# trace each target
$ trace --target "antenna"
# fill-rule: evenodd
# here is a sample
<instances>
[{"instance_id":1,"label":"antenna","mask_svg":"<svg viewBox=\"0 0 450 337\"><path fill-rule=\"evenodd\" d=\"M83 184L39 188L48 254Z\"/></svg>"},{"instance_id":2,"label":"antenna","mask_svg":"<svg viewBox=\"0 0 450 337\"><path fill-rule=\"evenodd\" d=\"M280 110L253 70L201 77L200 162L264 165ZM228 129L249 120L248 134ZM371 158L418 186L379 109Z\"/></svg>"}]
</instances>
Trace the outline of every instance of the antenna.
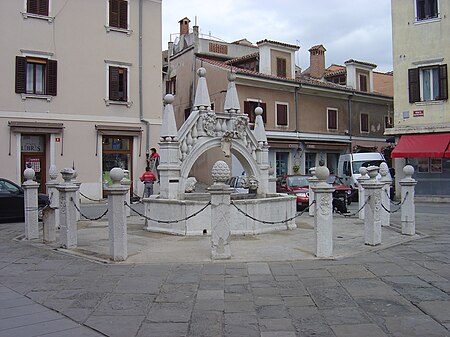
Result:
<instances>
[{"instance_id":1,"label":"antenna","mask_svg":"<svg viewBox=\"0 0 450 337\"><path fill-rule=\"evenodd\" d=\"M197 16L195 16L195 26L197 26Z\"/></svg>"}]
</instances>

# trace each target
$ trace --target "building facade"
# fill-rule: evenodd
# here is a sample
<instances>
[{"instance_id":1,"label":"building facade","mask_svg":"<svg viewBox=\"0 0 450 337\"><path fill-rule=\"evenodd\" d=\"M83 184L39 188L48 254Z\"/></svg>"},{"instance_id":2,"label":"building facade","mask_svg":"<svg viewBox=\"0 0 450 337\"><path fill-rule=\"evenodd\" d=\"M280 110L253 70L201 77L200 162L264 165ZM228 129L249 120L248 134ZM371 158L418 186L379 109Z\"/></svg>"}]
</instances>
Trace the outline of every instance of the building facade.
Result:
<instances>
[{"instance_id":1,"label":"building facade","mask_svg":"<svg viewBox=\"0 0 450 337\"><path fill-rule=\"evenodd\" d=\"M161 1L147 0L79 0L75 1L51 0L5 0L0 2L1 33L0 96L0 148L1 176L18 182L22 181L22 173L27 165L35 169L40 188L44 192L50 166L55 165L58 171L65 167L75 166L81 186L81 193L97 200L103 196L103 188L109 181L109 170L116 165L128 172L135 193L141 188L137 178L145 168L147 148L157 145L162 110L161 93ZM11 36L5 32L15 32Z\"/></svg>"},{"instance_id":2,"label":"building facade","mask_svg":"<svg viewBox=\"0 0 450 337\"><path fill-rule=\"evenodd\" d=\"M394 109L394 127L385 133L397 137L397 144L392 154L396 162L397 180L402 177L401 170L406 163L414 166L416 170L415 177L418 181L416 189L416 195L423 196L450 196L450 151L448 147L450 142L450 104L448 98L448 65L450 58L450 35L445 32L450 31L450 23L449 19L450 5L449 1L439 0L402 0L392 2L393 55L395 100Z\"/></svg>"}]
</instances>

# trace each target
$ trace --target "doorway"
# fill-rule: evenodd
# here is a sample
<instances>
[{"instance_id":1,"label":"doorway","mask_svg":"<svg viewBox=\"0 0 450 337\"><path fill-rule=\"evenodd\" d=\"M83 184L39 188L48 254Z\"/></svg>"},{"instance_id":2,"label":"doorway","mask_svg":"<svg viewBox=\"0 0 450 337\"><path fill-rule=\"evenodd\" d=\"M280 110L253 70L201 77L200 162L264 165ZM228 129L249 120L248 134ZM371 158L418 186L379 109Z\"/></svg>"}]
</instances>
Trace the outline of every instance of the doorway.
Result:
<instances>
[{"instance_id":1,"label":"doorway","mask_svg":"<svg viewBox=\"0 0 450 337\"><path fill-rule=\"evenodd\" d=\"M46 174L47 170L46 161L46 135L32 134L34 135L21 134L21 180L23 183L24 179L23 172L27 167L31 167L35 172L35 181L40 184L39 189L39 193L46 193Z\"/></svg>"},{"instance_id":2,"label":"doorway","mask_svg":"<svg viewBox=\"0 0 450 337\"><path fill-rule=\"evenodd\" d=\"M125 173L125 177L131 180L133 179L132 174L132 163L133 141L133 137L110 136L104 135L102 139L102 171L103 193L104 197L106 194L104 188L111 184L110 171L113 167L118 167L123 169ZM130 187L132 192L132 184Z\"/></svg>"}]
</instances>

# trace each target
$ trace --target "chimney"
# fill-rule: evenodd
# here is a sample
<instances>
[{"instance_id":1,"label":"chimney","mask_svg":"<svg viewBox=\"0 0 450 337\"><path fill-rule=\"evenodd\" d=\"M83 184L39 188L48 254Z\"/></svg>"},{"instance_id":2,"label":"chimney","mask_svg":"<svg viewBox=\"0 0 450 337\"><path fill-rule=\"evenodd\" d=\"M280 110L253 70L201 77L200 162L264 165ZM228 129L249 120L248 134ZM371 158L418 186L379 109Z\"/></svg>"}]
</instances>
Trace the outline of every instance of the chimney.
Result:
<instances>
[{"instance_id":1,"label":"chimney","mask_svg":"<svg viewBox=\"0 0 450 337\"><path fill-rule=\"evenodd\" d=\"M325 70L325 53L326 49L321 45L318 45L314 46L309 49L310 55L310 68L309 72L311 77L318 78L322 78L324 74Z\"/></svg>"},{"instance_id":2,"label":"chimney","mask_svg":"<svg viewBox=\"0 0 450 337\"><path fill-rule=\"evenodd\" d=\"M185 35L189 34L189 26L190 20L186 17L179 21L180 25L180 35Z\"/></svg>"}]
</instances>

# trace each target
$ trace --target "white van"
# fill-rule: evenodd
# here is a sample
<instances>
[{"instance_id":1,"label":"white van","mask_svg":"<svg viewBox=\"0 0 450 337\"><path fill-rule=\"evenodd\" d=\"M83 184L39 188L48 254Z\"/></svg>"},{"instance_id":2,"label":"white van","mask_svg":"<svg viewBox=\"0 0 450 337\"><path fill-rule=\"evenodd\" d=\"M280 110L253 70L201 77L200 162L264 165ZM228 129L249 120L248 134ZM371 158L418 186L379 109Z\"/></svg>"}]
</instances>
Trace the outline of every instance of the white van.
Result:
<instances>
[{"instance_id":1,"label":"white van","mask_svg":"<svg viewBox=\"0 0 450 337\"><path fill-rule=\"evenodd\" d=\"M356 189L358 185L357 180L360 176L359 170L362 166L366 167L374 165L379 167L381 163L385 161L384 157L381 153L374 152L370 153L360 153L348 154L340 155L338 165L338 177L341 177L343 182L345 185Z\"/></svg>"}]
</instances>

